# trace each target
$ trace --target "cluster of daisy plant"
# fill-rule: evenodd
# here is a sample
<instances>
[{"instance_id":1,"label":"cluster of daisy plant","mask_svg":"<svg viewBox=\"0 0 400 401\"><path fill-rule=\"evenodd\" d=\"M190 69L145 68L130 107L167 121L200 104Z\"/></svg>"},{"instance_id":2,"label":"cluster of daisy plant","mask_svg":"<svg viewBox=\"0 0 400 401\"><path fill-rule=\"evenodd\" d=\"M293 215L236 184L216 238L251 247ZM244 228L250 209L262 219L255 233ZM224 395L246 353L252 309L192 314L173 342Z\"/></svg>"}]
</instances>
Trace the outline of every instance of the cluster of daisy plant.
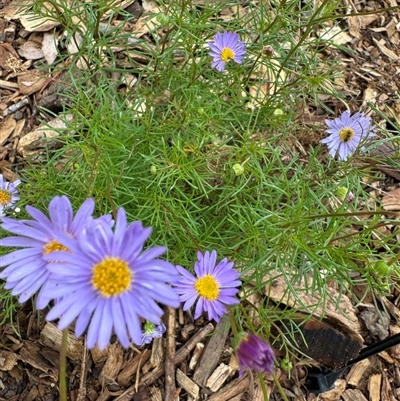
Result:
<instances>
[{"instance_id":1,"label":"cluster of daisy plant","mask_svg":"<svg viewBox=\"0 0 400 401\"><path fill-rule=\"evenodd\" d=\"M80 207L74 216L70 200L65 196L54 196L48 207L49 218L35 207L27 206L26 210L32 219L23 221L3 216L1 226L3 230L13 234L2 239L0 245L4 247L15 247L20 248L1 257L0 264L2 270L0 277L6 280L5 288L12 290L12 295L18 296L21 303L36 295L36 309L45 309L51 302L52 306L46 316L47 321L59 319L58 328L63 331L75 321L75 333L77 338L87 331L87 346L92 349L95 345L102 350L109 345L112 334L116 335L120 344L127 348L131 342L143 346L162 336L166 329L161 320L163 312L160 304L177 308L181 301L185 301L184 310L188 309L197 301L195 320L204 312L208 312L209 319L217 321L227 312L227 307L240 302L236 297L241 283L240 274L232 268L234 264L224 259L218 264L216 251L202 253L198 252L198 261L194 264L196 277L180 266L175 266L159 257L165 253L166 247L157 246L144 250L145 243L151 234L152 228L144 227L140 221L128 223L124 208L118 209L115 222L110 214L93 219L94 200L89 198ZM274 360L268 357L266 365L244 363L247 366L270 371ZM246 354L246 347L254 345L254 337L250 343L243 337L247 345L239 347L241 358ZM269 346L265 343L264 348L269 350Z\"/></svg>"},{"instance_id":2,"label":"cluster of daisy plant","mask_svg":"<svg viewBox=\"0 0 400 401\"><path fill-rule=\"evenodd\" d=\"M0 177L1 248L0 265L5 287L22 302L32 299L49 321L56 321L60 329L74 328L76 336L87 335L87 346L105 348L115 336L122 346L145 346L165 334L164 307L183 308L189 319L207 319L215 323L228 313L241 375L248 368L271 374L276 366L275 348L284 359L279 366L293 366L297 355L295 331L299 328L297 309L310 315L324 309L327 299L339 304L343 294L354 298L353 285L360 282L372 294L384 295L398 279L396 231L384 236L378 202L371 202L366 186L380 177L377 171L354 162L384 135L375 128L367 111L346 110L338 117L330 107L327 95L346 103L331 83L341 76L340 66L331 52L333 44L329 34L315 36L315 32L334 29L336 19L343 15L339 1L303 2L288 0L270 2L246 2L245 11L226 0L199 5L192 0L157 1L156 8L145 11L136 25L129 13L110 6L110 0L70 7L69 0L58 0L60 7L49 7L49 2L38 0L33 8L39 17L55 19L68 34L55 64L62 70L62 81L71 83L61 94L63 108L52 110L66 125L42 156L46 161L38 166L34 161L19 173L24 185L19 201L19 180L11 183ZM327 110L326 134L318 127L303 126L298 110ZM316 304L303 311L301 299L317 293ZM77 37L83 38L78 53L66 53ZM24 208L20 218L13 213L17 199ZM285 280L282 295L273 291L280 280ZM327 145L329 158L320 158ZM147 27L149 31L136 33L137 27ZM55 9L63 9L66 15L56 14ZM333 286L340 296L331 297ZM297 301L287 306L288 299Z\"/></svg>"}]
</instances>

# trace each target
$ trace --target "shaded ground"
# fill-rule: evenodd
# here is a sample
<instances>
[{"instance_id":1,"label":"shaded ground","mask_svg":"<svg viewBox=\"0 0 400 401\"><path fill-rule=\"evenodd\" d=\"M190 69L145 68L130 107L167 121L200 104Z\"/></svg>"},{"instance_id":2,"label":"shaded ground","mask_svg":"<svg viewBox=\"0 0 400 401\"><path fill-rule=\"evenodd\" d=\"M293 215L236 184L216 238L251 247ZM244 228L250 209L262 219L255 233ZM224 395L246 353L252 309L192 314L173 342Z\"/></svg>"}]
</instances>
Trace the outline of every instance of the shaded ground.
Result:
<instances>
[{"instance_id":1,"label":"shaded ground","mask_svg":"<svg viewBox=\"0 0 400 401\"><path fill-rule=\"evenodd\" d=\"M115 343L104 352L86 350L83 339L70 338L68 356L69 400L112 401L174 399L174 394L182 400L197 399L222 400L262 400L262 394L256 377L246 375L243 379L238 379L238 365L230 344L232 333L222 330L224 322L217 328L202 318L194 322L189 315L168 310L165 317L168 329L165 339L155 340L153 344L142 349L132 348L126 351ZM27 156L39 155L45 146L35 131L39 123L38 105L54 110L61 110L61 101L56 93L63 82L57 74L51 77L38 77L34 61L45 57L40 53L44 39L43 32L29 32L23 29L11 1L2 1L4 9L0 13L0 150L0 171L7 179L15 180L16 164L21 164ZM336 79L335 84L353 111L368 111L370 103L394 121L400 113L399 91L400 87L400 39L399 35L400 11L394 10L377 15L343 18L341 28L349 31L335 37L335 41L350 48L351 52L331 48L322 56L326 58L339 58L345 71L344 79ZM14 327L7 323L1 327L0 336L2 347L0 351L0 400L31 401L58 400L58 367L60 335L54 326L32 311L31 304L24 304L14 316ZM306 374L303 362L293 362L294 367L290 375L277 368L277 377L290 400L358 400L385 401L400 400L400 372L399 367L400 349L396 347L355 366L345 378L337 382L334 392L325 393L318 397L307 392L304 386ZM360 332L366 344L399 332L400 314L398 307L400 294L395 291L392 296L379 302L379 309L389 311L386 319L377 313L372 298L367 296L357 309L353 307L353 299L347 298L349 313L354 313L354 320L351 324L339 319L333 313L328 313L327 319L336 331ZM393 194L382 201L388 212L400 210L400 196L391 191L398 189L400 173L381 162L381 181L372 186L374 199L382 198L383 191ZM309 145L318 143L323 131L324 110L311 106L300 113L304 123L311 127L321 124L321 129L312 129L311 135L300 134L296 145L301 153ZM362 12L397 6L396 0L362 1L356 4L349 0L346 4L351 12ZM127 10L138 17L138 27L145 3L132 1ZM343 103L321 96L321 100L338 112L345 110ZM266 376L272 401L281 399L271 376ZM314 359L325 364L329 359L321 360L331 345L326 350L319 341ZM370 113L375 122L385 126L381 115ZM389 234L395 227L382 227L381 234ZM355 288L355 292L361 297L364 288ZM391 152L390 147L380 150L385 154ZM279 294L271 299L279 302ZM395 127L388 126L397 135ZM209 338L211 332L218 333Z\"/></svg>"}]
</instances>

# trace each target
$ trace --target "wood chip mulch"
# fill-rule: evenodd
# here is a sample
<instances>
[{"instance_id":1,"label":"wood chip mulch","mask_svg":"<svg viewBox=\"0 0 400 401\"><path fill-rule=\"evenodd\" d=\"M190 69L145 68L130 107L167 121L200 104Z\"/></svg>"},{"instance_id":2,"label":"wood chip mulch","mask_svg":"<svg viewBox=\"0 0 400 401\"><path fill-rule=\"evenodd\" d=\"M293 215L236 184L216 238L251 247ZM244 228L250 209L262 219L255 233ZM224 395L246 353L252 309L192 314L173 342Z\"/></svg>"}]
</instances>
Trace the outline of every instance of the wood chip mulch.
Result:
<instances>
[{"instance_id":1,"label":"wood chip mulch","mask_svg":"<svg viewBox=\"0 0 400 401\"><path fill-rule=\"evenodd\" d=\"M202 318L194 322L189 314L167 309L165 314L166 336L143 348L122 349L116 341L104 351L86 349L84 338L76 339L71 332L68 345L68 387L70 401L89 401L208 400L217 401L262 400L263 396L257 375L246 373L243 378L238 378L238 363L231 346L232 335L225 318L217 325ZM46 120L50 126L61 128L63 122L44 112L42 106L56 114L62 110L63 100L58 93L68 82L61 72L40 73L36 66L55 62L54 44L59 43L63 53L72 51L62 47L62 30L44 22L39 30L17 7L19 0L0 0L0 173L13 182L27 157L41 163L44 150L52 146L51 137L59 134L48 127L40 127L40 120ZM332 83L353 111L366 111L378 125L388 128L397 136L396 119L400 120L400 13L398 9L377 14L343 17L333 42L349 47L350 51L331 47L321 55L321 59L337 58L345 74ZM58 375L61 334L53 323L46 323L42 315L32 311L31 305L27 303L18 308L13 318L13 324L6 322L0 327L0 400L27 401L45 401L58 400ZM291 373L276 368L276 377L291 401L400 401L400 345L356 364L337 381L334 390L318 395L309 393L304 385L307 373L305 365L324 366L335 360L329 354L333 344L310 334L314 325L303 325L303 333L308 339L308 348L297 338L297 346L314 360L305 358L293 359ZM400 293L394 289L391 296L376 301L368 294L357 308L351 294L343 295L341 306L352 319L346 319L330 305L324 312L324 326L319 325L316 333L331 333L334 340L345 346L352 340L353 354L357 354L360 347L400 332ZM392 219L400 210L400 172L384 160L378 169L382 177L376 182L365 182L373 202L378 202ZM146 12L153 11L153 1L121 1L121 7L136 17L131 28L140 36L147 35L151 19ZM264 293L250 301L256 304L266 297L275 305L297 307L293 299L283 297L285 283L278 277L270 277ZM350 13L359 13L399 6L396 0L343 0ZM311 104L304 110L303 123L314 126L329 117L325 110ZM300 134L296 146L305 157L307 146L317 144L323 133L323 128L309 136ZM303 291L302 303L312 309L303 312L313 314L317 321L323 311L311 307L317 300ZM271 401L282 400L272 376L264 375ZM344 110L343 103L320 94L318 98L338 113ZM398 226L383 225L374 232L378 250L379 235L393 235ZM329 22L311 35L322 37L331 33ZM395 149L389 146L380 150L383 159L394 154ZM371 111L370 104L393 121L389 125L376 113ZM353 291L360 298L365 295L365 288L358 286ZM229 9L220 17L227 21L235 10ZM344 355L339 344L335 356ZM130 76L130 81L134 86L136 77ZM247 4L244 0L240 5L244 10ZM334 297L336 289L332 286L331 290ZM278 364L281 356L277 350ZM399 234L393 236L398 242Z\"/></svg>"}]
</instances>

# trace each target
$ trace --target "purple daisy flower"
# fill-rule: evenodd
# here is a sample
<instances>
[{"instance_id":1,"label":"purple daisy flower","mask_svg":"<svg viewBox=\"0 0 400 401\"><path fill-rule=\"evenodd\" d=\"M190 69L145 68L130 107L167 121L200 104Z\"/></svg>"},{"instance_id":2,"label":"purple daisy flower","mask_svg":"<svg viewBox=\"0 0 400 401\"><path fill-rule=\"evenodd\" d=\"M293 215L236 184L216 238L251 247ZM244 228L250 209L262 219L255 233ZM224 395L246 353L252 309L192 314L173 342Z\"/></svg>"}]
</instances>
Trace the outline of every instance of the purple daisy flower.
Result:
<instances>
[{"instance_id":1,"label":"purple daisy flower","mask_svg":"<svg viewBox=\"0 0 400 401\"><path fill-rule=\"evenodd\" d=\"M5 180L2 174L0 174L0 216L4 216L3 215L4 210L13 206L20 198L18 192L16 188L21 182L19 179L11 183Z\"/></svg>"},{"instance_id":2,"label":"purple daisy flower","mask_svg":"<svg viewBox=\"0 0 400 401\"><path fill-rule=\"evenodd\" d=\"M321 140L321 143L327 144L329 149L329 153L333 158L338 152L340 160L345 160L355 152L360 143L368 137L372 137L376 135L373 132L374 128L371 124L371 120L369 117L365 117L364 113L356 113L350 117L350 111L346 110L341 116L340 118L336 118L332 121L326 119L325 121L329 128L327 130L330 136Z\"/></svg>"},{"instance_id":3,"label":"purple daisy flower","mask_svg":"<svg viewBox=\"0 0 400 401\"><path fill-rule=\"evenodd\" d=\"M210 50L209 55L214 58L211 66L221 72L225 70L225 65L229 60L233 60L238 64L242 63L246 51L244 42L240 41L240 38L238 34L233 32L226 32L222 33L218 32L215 37L213 42L209 44Z\"/></svg>"},{"instance_id":4,"label":"purple daisy flower","mask_svg":"<svg viewBox=\"0 0 400 401\"><path fill-rule=\"evenodd\" d=\"M162 322L158 325L154 325L153 323L147 321L144 325L144 329L142 332L142 338L140 346L142 347L147 344L151 343L154 338L161 338L165 332L166 331L166 327Z\"/></svg>"},{"instance_id":5,"label":"purple daisy flower","mask_svg":"<svg viewBox=\"0 0 400 401\"><path fill-rule=\"evenodd\" d=\"M239 376L242 377L244 370L248 368L261 372L267 371L268 373L272 374L275 360L275 355L273 350L270 345L257 336L252 334L241 333L237 336L239 337L237 346L236 351L239 363Z\"/></svg>"},{"instance_id":6,"label":"purple daisy flower","mask_svg":"<svg viewBox=\"0 0 400 401\"><path fill-rule=\"evenodd\" d=\"M77 241L66 235L59 236L59 240L70 252L61 251L45 257L47 259L54 291L53 298L60 298L47 315L46 320L60 319L58 326L60 330L68 327L76 318L75 333L78 338L88 327L87 344L90 349L96 345L102 350L109 344L113 329L123 347L128 347L131 340L138 345L142 343L142 332L139 317L159 325L163 311L157 302L173 307L179 307L178 296L168 283L175 281L179 275L172 264L158 258L167 249L157 246L143 251L144 244L152 232L152 228L144 228L139 220L128 225L124 208L119 208L114 230L106 225L91 226L81 234ZM48 297L53 293L50 284L46 290Z\"/></svg>"},{"instance_id":7,"label":"purple daisy flower","mask_svg":"<svg viewBox=\"0 0 400 401\"><path fill-rule=\"evenodd\" d=\"M187 310L198 300L195 311L194 319L197 319L204 311L208 312L209 321L213 319L218 322L221 316L226 313L226 305L232 305L240 302L235 296L239 290L237 287L241 285L240 277L240 273L233 269L234 263L229 261L225 258L216 266L217 254L215 250L210 253L207 251L204 255L200 252L197 253L198 261L196 261L194 269L197 277L194 276L181 266L176 266L177 270L181 274L181 278L173 284L181 302L185 302L182 309Z\"/></svg>"},{"instance_id":8,"label":"purple daisy flower","mask_svg":"<svg viewBox=\"0 0 400 401\"><path fill-rule=\"evenodd\" d=\"M74 217L71 203L66 196L55 196L49 204L49 218L37 209L31 206L26 206L26 211L34 220L19 220L3 217L1 227L5 230L17 235L1 238L0 245L4 247L19 247L24 248L4 255L0 258L0 268L5 268L0 274L0 278L7 280L4 289L12 289L12 295L19 296L19 302L25 302L41 288L36 303L38 309L44 308L48 303L50 299L44 295L44 288L47 283L50 273L47 268L47 262L43 257L61 249L67 249L55 239L61 232L73 237L78 236L85 228L88 223L93 220L91 216L94 208L94 200L88 199L84 202Z\"/></svg>"}]
</instances>

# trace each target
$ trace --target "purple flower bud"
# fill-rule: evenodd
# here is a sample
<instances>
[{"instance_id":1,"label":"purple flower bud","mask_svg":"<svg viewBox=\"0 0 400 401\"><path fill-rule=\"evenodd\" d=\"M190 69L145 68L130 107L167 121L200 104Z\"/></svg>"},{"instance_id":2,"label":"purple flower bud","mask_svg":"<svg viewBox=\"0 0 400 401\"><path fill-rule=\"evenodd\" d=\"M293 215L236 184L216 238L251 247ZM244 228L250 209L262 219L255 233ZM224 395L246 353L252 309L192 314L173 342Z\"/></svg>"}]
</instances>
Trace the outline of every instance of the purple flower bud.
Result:
<instances>
[{"instance_id":1,"label":"purple flower bud","mask_svg":"<svg viewBox=\"0 0 400 401\"><path fill-rule=\"evenodd\" d=\"M240 333L239 338L238 345L236 349L236 353L239 361L239 368L240 366L239 376L242 377L243 371L247 368L253 369L259 372L267 371L268 373L272 374L275 360L275 355L273 350L270 345L265 342L258 336L252 334Z\"/></svg>"}]
</instances>

